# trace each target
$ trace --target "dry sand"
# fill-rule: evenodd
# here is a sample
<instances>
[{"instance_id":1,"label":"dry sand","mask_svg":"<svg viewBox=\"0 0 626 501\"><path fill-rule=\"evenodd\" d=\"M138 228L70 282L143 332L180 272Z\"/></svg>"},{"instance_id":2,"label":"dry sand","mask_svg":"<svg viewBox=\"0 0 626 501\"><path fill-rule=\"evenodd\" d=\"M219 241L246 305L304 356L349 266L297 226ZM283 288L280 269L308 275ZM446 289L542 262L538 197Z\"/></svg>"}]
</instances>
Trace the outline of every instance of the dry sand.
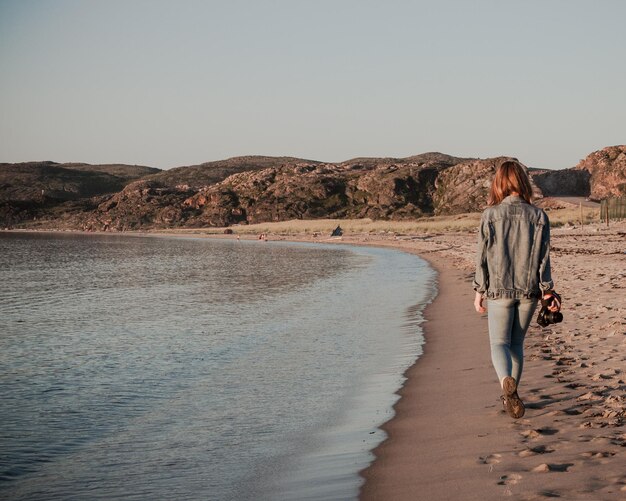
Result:
<instances>
[{"instance_id":1,"label":"dry sand","mask_svg":"<svg viewBox=\"0 0 626 501\"><path fill-rule=\"evenodd\" d=\"M474 312L472 282L476 233L348 235L342 242L396 247L425 257L439 272L439 293L426 312L424 355L410 368L392 419L383 426L389 437L374 451L376 459L361 475L366 479L360 495L363 500L486 500L507 498L524 500L549 498L599 500L626 500L626 326L626 221L607 228L600 224L553 229L551 257L556 290L563 295L564 322L542 329L533 321L526 340L526 364L519 391L527 406L526 416L515 421L503 412L497 378L490 361L486 316Z\"/></svg>"}]
</instances>

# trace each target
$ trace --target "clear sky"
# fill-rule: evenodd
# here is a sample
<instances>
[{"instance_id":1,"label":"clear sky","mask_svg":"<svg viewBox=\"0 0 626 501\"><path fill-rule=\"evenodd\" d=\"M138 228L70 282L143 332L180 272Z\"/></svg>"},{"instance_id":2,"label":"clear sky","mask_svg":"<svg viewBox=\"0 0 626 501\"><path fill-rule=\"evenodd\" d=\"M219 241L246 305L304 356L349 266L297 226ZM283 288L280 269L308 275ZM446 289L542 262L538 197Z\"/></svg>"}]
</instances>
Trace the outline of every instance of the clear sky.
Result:
<instances>
[{"instance_id":1,"label":"clear sky","mask_svg":"<svg viewBox=\"0 0 626 501\"><path fill-rule=\"evenodd\" d=\"M357 156L407 156L430 151L473 157L512 155L531 167L568 168L592 151L611 145L626 143L626 2L621 0L433 0L429 1L311 0L205 0L0 0L0 162L39 160L130 163L166 168L250 154L294 156L325 161L341 161Z\"/></svg>"}]
</instances>

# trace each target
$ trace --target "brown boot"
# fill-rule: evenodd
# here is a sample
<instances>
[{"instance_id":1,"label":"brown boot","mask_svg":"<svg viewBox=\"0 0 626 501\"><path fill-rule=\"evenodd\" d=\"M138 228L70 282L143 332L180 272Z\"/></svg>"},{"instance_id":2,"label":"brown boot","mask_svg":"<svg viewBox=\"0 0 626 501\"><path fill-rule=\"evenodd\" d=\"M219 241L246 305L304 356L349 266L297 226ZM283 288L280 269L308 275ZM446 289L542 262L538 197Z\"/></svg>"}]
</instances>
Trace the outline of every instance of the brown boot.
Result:
<instances>
[{"instance_id":1,"label":"brown boot","mask_svg":"<svg viewBox=\"0 0 626 501\"><path fill-rule=\"evenodd\" d=\"M517 384L514 378L509 376L504 378L503 382L504 398L504 406L508 414L515 419L522 418L525 412L525 407L517 392Z\"/></svg>"}]
</instances>

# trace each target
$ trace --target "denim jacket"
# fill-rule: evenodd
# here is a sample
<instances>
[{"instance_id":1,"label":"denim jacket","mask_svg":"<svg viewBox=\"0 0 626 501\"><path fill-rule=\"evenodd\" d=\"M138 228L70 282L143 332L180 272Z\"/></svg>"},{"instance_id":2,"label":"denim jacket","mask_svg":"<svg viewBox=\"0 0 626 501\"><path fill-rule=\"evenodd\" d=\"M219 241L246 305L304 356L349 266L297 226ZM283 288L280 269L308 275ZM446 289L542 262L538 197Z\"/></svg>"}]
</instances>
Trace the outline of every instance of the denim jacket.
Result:
<instances>
[{"instance_id":1,"label":"denim jacket","mask_svg":"<svg viewBox=\"0 0 626 501\"><path fill-rule=\"evenodd\" d=\"M506 298L539 297L542 292L553 288L549 255L550 245L550 231L548 218L544 211L526 202L519 196L509 195L500 204L488 208L483 212L479 231L474 290L485 295L490 299Z\"/></svg>"}]
</instances>

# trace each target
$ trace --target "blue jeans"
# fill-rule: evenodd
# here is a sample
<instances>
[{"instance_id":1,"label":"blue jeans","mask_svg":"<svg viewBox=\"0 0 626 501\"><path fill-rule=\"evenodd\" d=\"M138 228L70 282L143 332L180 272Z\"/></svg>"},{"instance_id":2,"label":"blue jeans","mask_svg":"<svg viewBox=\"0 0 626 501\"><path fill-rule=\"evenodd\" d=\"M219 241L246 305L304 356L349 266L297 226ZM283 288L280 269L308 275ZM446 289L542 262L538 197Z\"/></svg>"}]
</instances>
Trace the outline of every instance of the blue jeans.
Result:
<instances>
[{"instance_id":1,"label":"blue jeans","mask_svg":"<svg viewBox=\"0 0 626 501\"><path fill-rule=\"evenodd\" d=\"M511 376L519 383L523 368L523 347L525 335L537 305L537 299L523 299L504 299L488 300L488 323L492 362L500 381L507 376Z\"/></svg>"}]
</instances>

